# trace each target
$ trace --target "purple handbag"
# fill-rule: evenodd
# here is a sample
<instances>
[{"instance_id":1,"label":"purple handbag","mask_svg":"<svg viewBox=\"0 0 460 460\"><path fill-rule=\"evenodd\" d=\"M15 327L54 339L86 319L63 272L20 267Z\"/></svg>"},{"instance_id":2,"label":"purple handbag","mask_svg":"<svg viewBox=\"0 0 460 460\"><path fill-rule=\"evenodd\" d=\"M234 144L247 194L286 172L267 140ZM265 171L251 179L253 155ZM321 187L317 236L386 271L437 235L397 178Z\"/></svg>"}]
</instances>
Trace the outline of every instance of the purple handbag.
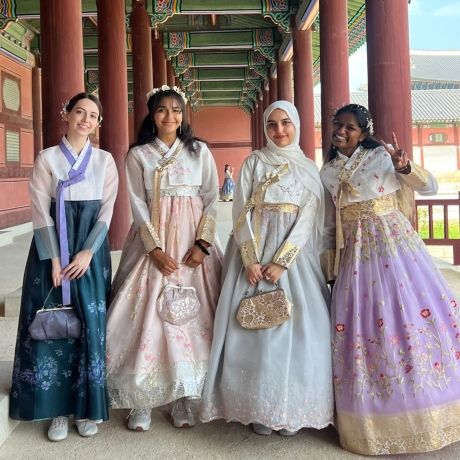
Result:
<instances>
[{"instance_id":1,"label":"purple handbag","mask_svg":"<svg viewBox=\"0 0 460 460\"><path fill-rule=\"evenodd\" d=\"M44 306L37 311L35 317L30 325L28 331L33 340L52 340L74 338L80 338L82 326L73 306L69 305L59 305L55 307L46 308L45 305L47 300L53 289L52 288L44 302Z\"/></svg>"}]
</instances>

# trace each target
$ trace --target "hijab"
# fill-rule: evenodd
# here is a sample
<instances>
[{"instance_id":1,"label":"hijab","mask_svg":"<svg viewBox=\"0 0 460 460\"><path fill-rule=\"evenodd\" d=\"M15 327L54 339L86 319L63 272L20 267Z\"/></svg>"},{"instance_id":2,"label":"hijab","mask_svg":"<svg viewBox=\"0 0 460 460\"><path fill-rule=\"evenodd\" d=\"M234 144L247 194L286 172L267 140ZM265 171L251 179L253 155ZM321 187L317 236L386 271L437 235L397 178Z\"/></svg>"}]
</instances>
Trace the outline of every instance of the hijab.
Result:
<instances>
[{"instance_id":1,"label":"hijab","mask_svg":"<svg viewBox=\"0 0 460 460\"><path fill-rule=\"evenodd\" d=\"M260 160L274 166L279 166L287 163L290 171L298 180L318 198L319 203L317 216L318 220L317 225L322 233L324 218L324 193L317 166L314 162L306 157L301 149L299 144L300 134L300 120L297 110L293 104L288 101L283 100L279 100L268 106L263 115L264 131L266 139L266 146L261 149L254 152ZM281 109L286 113L293 124L295 129L295 135L292 143L284 147L277 146L269 137L267 133L267 122L272 112L277 109Z\"/></svg>"}]
</instances>

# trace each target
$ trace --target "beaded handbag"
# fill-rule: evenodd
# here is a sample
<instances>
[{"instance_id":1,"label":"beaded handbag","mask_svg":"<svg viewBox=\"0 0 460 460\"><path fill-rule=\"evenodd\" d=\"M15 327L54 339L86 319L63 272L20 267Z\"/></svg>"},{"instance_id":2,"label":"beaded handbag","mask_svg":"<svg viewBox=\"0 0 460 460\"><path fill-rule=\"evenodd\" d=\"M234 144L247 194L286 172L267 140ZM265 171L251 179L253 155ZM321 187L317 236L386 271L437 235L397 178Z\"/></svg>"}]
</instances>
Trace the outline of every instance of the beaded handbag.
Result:
<instances>
[{"instance_id":1,"label":"beaded handbag","mask_svg":"<svg viewBox=\"0 0 460 460\"><path fill-rule=\"evenodd\" d=\"M157 311L162 320L174 325L182 325L188 322L197 316L200 308L200 303L197 296L195 288L181 285L166 284L163 289L157 301Z\"/></svg>"},{"instance_id":2,"label":"beaded handbag","mask_svg":"<svg viewBox=\"0 0 460 460\"><path fill-rule=\"evenodd\" d=\"M267 292L258 292L257 294L243 298L240 302L236 318L243 328L252 330L269 328L277 326L285 322L291 316L292 304L286 296L284 290L275 285L275 289Z\"/></svg>"}]
</instances>

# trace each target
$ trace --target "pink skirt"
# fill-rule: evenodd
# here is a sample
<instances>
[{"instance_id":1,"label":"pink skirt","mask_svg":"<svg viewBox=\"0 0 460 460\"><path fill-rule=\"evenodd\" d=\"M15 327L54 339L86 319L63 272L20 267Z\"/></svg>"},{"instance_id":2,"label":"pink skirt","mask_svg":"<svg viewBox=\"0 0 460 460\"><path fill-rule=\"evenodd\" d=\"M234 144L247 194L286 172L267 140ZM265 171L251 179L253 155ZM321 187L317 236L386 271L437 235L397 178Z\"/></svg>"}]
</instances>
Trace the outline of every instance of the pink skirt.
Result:
<instances>
[{"instance_id":1,"label":"pink skirt","mask_svg":"<svg viewBox=\"0 0 460 460\"><path fill-rule=\"evenodd\" d=\"M114 283L114 289L108 313L107 334L107 380L110 403L113 408L133 408L158 407L183 397L200 398L207 370L213 328L214 314L219 295L222 263L222 253L218 240L210 249L210 255L205 257L203 264L194 269L181 264L176 272L168 277L163 276L145 252L138 233L133 227L128 236ZM194 243L203 208L201 197L163 197L161 201L160 222L160 238L166 253L180 263L188 250ZM198 314L188 322L180 326L163 321L157 312L157 301L165 284L180 284L194 287L200 303Z\"/></svg>"}]
</instances>

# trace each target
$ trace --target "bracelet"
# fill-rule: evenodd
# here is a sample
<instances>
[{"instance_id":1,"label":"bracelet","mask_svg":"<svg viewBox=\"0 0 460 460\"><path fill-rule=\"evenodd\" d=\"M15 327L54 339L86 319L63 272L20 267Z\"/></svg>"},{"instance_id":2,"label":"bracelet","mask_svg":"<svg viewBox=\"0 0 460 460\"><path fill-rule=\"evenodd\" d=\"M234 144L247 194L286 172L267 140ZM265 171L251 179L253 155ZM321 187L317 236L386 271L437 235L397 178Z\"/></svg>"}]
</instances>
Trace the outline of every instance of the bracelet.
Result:
<instances>
[{"instance_id":1,"label":"bracelet","mask_svg":"<svg viewBox=\"0 0 460 460\"><path fill-rule=\"evenodd\" d=\"M399 173L400 174L409 174L411 171L411 165L409 161L405 164L407 165L402 168L395 168L395 171Z\"/></svg>"},{"instance_id":2,"label":"bracelet","mask_svg":"<svg viewBox=\"0 0 460 460\"><path fill-rule=\"evenodd\" d=\"M198 240L197 241L196 239L195 244L205 255L210 255L210 253L206 247Z\"/></svg>"}]
</instances>

